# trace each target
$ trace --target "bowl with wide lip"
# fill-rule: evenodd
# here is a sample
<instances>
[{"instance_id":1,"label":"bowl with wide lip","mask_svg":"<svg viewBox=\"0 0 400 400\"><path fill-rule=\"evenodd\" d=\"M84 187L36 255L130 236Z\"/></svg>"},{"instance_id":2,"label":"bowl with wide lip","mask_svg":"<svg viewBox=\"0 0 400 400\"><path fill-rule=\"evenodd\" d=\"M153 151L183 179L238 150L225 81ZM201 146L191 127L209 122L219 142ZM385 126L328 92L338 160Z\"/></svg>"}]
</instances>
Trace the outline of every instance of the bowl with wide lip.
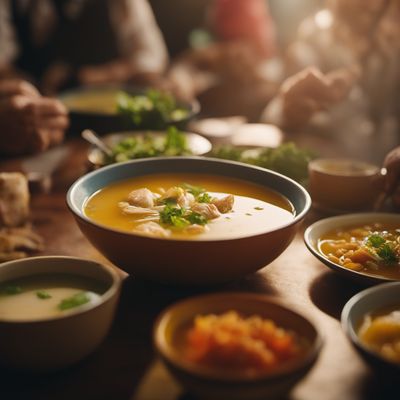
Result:
<instances>
[{"instance_id":1,"label":"bowl with wide lip","mask_svg":"<svg viewBox=\"0 0 400 400\"><path fill-rule=\"evenodd\" d=\"M185 101L177 100L177 106L186 111L185 115L174 120L162 121L156 118L149 117L149 119L140 123L134 123L117 112L117 106L116 101L118 93L122 91L132 95L140 95L145 93L146 89L136 87L126 86L101 85L99 86L86 86L74 88L61 93L58 97L65 105L69 111L70 119L70 126L69 130L73 133L79 133L85 129L91 129L100 134L135 129L133 130L154 129L166 129L169 125L174 125L183 130L189 121L193 119L200 111L200 105L197 100ZM90 105L84 102L88 99L90 100Z\"/></svg>"},{"instance_id":2,"label":"bowl with wide lip","mask_svg":"<svg viewBox=\"0 0 400 400\"><path fill-rule=\"evenodd\" d=\"M368 163L356 160L341 158L320 158L311 161L308 166L309 172L309 176L308 189L312 198L314 207L324 212L331 213L337 213L367 211L372 209L379 196L382 192L384 180L381 169L375 165Z\"/></svg>"},{"instance_id":3,"label":"bowl with wide lip","mask_svg":"<svg viewBox=\"0 0 400 400\"><path fill-rule=\"evenodd\" d=\"M233 400L246 399L275 398L289 392L292 387L304 377L315 363L322 345L322 339L314 325L304 317L292 310L282 305L276 300L267 296L253 293L236 293L232 292L204 295L187 299L174 304L161 313L155 324L153 334L155 347L162 360L173 375L188 391L196 394L203 398L228 399ZM270 370L259 374L247 375L229 371L229 368L211 368L197 364L185 358L184 347L181 342L184 338L183 334L192 324L196 315L221 314L233 310L243 317L257 316L273 320L277 325L295 333L307 342L307 350L299 357L275 367Z\"/></svg>"},{"instance_id":4,"label":"bowl with wide lip","mask_svg":"<svg viewBox=\"0 0 400 400\"><path fill-rule=\"evenodd\" d=\"M100 296L100 301L93 304L85 304L67 311L63 311L63 315L59 315L45 318L17 319L16 320L0 316L0 367L31 372L47 372L67 367L79 361L93 352L105 338L111 326L119 296L121 280L115 270L93 261L73 257L59 256L42 256L7 262L0 265L0 284L17 279L43 275L68 274L95 280L105 286L105 292Z\"/></svg>"},{"instance_id":5,"label":"bowl with wide lip","mask_svg":"<svg viewBox=\"0 0 400 400\"><path fill-rule=\"evenodd\" d=\"M291 242L300 223L310 208L311 200L305 189L294 181L274 172L240 163L216 159L195 157L171 157L169 158L151 158L131 161L107 166L83 176L72 185L67 195L67 203L82 232L96 248L112 262L127 272L146 279L166 283L202 285L220 283L236 279L264 267L281 254ZM261 233L230 238L191 240L153 237L135 232L120 231L95 222L86 216L84 210L86 201L92 194L113 183L131 178L154 174L183 173L188 174L202 174L234 178L251 182L276 191L284 196L292 203L295 214L289 223L284 223L275 229L267 229Z\"/></svg>"},{"instance_id":6,"label":"bowl with wide lip","mask_svg":"<svg viewBox=\"0 0 400 400\"><path fill-rule=\"evenodd\" d=\"M358 271L346 268L328 259L319 248L319 241L322 236L336 229L349 227L373 223L398 223L400 227L400 215L389 213L374 213L362 213L342 215L323 219L314 223L307 228L304 234L304 240L307 247L313 255L328 267L345 277L351 279L360 284L367 285L371 285L398 280L393 278L375 274Z\"/></svg>"},{"instance_id":7,"label":"bowl with wide lip","mask_svg":"<svg viewBox=\"0 0 400 400\"><path fill-rule=\"evenodd\" d=\"M144 138L151 138L158 142L166 139L166 131L127 131L125 132L118 132L109 134L102 137L102 140L111 148L112 148L125 139L131 138L135 138L140 140ZM182 132L186 139L187 147L188 150L192 155L197 156L203 155L210 152L212 148L211 142L199 134L188 132ZM105 153L95 146L91 146L88 152L88 160L90 165L94 168L102 167L102 166L106 165Z\"/></svg>"},{"instance_id":8,"label":"bowl with wide lip","mask_svg":"<svg viewBox=\"0 0 400 400\"><path fill-rule=\"evenodd\" d=\"M383 373L395 373L397 378L400 371L400 364L385 358L378 353L372 350L362 342L358 334L360 328L365 317L389 307L397 307L400 311L400 282L391 282L378 285L364 290L358 293L347 302L344 307L341 316L341 320L342 328L357 350L368 363L374 368Z\"/></svg>"}]
</instances>

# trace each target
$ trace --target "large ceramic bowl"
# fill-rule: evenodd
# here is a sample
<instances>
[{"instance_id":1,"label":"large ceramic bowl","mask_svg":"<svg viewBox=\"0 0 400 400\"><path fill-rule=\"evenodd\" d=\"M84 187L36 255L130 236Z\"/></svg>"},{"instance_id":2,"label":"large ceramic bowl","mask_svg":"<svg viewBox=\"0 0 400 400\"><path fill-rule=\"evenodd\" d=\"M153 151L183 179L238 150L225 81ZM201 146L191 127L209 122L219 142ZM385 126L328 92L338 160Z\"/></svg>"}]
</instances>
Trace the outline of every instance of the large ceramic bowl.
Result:
<instances>
[{"instance_id":1,"label":"large ceramic bowl","mask_svg":"<svg viewBox=\"0 0 400 400\"><path fill-rule=\"evenodd\" d=\"M168 283L191 284L212 284L236 279L264 267L281 254L292 240L302 219L310 208L311 200L305 189L292 180L272 171L239 163L213 159L190 157L172 157L170 158L156 158L137 160L105 167L82 177L72 185L67 195L67 203L81 230L94 246L113 263L127 272L143 278ZM95 192L117 181L149 174L170 173L198 173L236 178L255 183L278 192L285 196L293 205L296 215L292 221L273 230L267 230L257 235L243 236L231 239L210 240L179 240L149 237L135 233L123 232L97 223L88 218L83 211L86 200Z\"/></svg>"},{"instance_id":2,"label":"large ceramic bowl","mask_svg":"<svg viewBox=\"0 0 400 400\"><path fill-rule=\"evenodd\" d=\"M321 338L313 324L305 318L294 311L287 308L267 296L249 293L221 293L190 298L177 303L166 309L157 320L154 330L154 341L156 349L168 368L176 378L187 390L196 394L201 398L240 400L263 399L272 399L281 396L287 392L301 379L306 375L316 360L322 344ZM182 340L181 333L191 325L196 315L215 314L221 314L230 310L234 310L243 316L249 317L254 315L273 320L277 325L294 332L307 341L309 346L306 352L299 358L256 376L250 376L233 374L225 369L212 369L193 363L185 358L182 351Z\"/></svg>"},{"instance_id":3,"label":"large ceramic bowl","mask_svg":"<svg viewBox=\"0 0 400 400\"><path fill-rule=\"evenodd\" d=\"M372 274L357 271L346 268L329 260L320 250L318 246L319 239L325 234L335 229L377 222L398 223L400 227L400 215L388 213L374 213L366 213L350 214L323 219L313 224L307 228L304 234L305 244L312 254L328 267L337 272L343 276L363 285L370 285L393 281L393 279L376 274Z\"/></svg>"},{"instance_id":4,"label":"large ceramic bowl","mask_svg":"<svg viewBox=\"0 0 400 400\"><path fill-rule=\"evenodd\" d=\"M105 338L110 328L114 315L119 295L121 280L116 271L96 262L73 257L55 256L37 257L3 263L0 267L0 284L16 279L46 274L47 275L66 274L80 276L102 282L107 289L101 296L100 302L95 305L88 304L69 311L59 316L39 319L13 320L0 317L0 367L35 372L41 372L55 370L66 367L79 361L94 351Z\"/></svg>"},{"instance_id":5,"label":"large ceramic bowl","mask_svg":"<svg viewBox=\"0 0 400 400\"><path fill-rule=\"evenodd\" d=\"M343 309L341 317L342 328L345 332L355 347L366 361L373 367L384 374L389 373L395 373L397 377L400 372L400 363L394 363L384 358L364 345L357 334L359 328L363 320L366 315L387 308L385 307L396 306L400 307L400 282L392 282L379 285L365 290L355 295L348 301Z\"/></svg>"}]
</instances>

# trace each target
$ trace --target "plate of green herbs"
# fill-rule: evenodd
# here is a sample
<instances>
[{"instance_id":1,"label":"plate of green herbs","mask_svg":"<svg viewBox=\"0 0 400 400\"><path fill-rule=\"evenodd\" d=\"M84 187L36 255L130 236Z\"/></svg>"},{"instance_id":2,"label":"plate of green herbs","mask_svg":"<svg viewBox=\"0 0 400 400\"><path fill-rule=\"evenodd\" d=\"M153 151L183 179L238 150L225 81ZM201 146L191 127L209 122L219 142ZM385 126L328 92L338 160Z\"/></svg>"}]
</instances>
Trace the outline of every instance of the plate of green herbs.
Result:
<instances>
[{"instance_id":1,"label":"plate of green herbs","mask_svg":"<svg viewBox=\"0 0 400 400\"><path fill-rule=\"evenodd\" d=\"M205 138L197 134L188 132L183 132L172 126L163 131L129 131L110 134L103 137L103 141L110 147L112 154L108 156L96 147L90 147L88 154L88 161L92 166L97 167L130 160L134 159L154 157L181 156L203 155L210 152L212 147L211 143Z\"/></svg>"}]
</instances>

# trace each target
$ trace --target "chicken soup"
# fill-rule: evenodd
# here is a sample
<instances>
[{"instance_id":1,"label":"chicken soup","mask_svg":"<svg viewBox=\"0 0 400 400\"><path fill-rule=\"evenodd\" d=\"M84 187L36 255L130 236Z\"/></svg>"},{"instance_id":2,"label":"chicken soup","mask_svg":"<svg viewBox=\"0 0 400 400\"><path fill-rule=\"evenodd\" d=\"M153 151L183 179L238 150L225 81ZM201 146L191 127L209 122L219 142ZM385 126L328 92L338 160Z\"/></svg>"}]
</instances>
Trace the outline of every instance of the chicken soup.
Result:
<instances>
[{"instance_id":1,"label":"chicken soup","mask_svg":"<svg viewBox=\"0 0 400 400\"><path fill-rule=\"evenodd\" d=\"M165 238L198 239L228 239L264 233L290 223L294 218L294 208L286 198L275 192L258 185L235 179L197 174L159 174L143 176L115 183L102 189L91 196L84 205L84 212L87 217L98 223L118 230Z\"/></svg>"},{"instance_id":2,"label":"chicken soup","mask_svg":"<svg viewBox=\"0 0 400 400\"><path fill-rule=\"evenodd\" d=\"M70 311L78 309L85 305L97 305L101 300L101 296L106 290L104 283L91 279L74 275L55 274L53 275L37 275L18 279L0 284L0 320L14 321L29 320L37 320L61 316Z\"/></svg>"}]
</instances>

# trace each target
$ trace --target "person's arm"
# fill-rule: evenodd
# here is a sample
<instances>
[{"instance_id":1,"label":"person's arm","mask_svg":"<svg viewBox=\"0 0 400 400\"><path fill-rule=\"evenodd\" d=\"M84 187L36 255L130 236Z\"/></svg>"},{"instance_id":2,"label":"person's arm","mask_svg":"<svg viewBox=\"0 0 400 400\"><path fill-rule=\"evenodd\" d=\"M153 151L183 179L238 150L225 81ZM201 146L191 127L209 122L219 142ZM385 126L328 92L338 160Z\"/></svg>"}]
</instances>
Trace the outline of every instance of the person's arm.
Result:
<instances>
[{"instance_id":1,"label":"person's arm","mask_svg":"<svg viewBox=\"0 0 400 400\"><path fill-rule=\"evenodd\" d=\"M87 66L82 68L79 73L79 77L82 83L89 84L95 83L118 82L123 81L147 74L152 75L157 75L163 73L168 63L168 53L161 33L156 22L150 6L146 0L114 0L110 5L110 15L116 34L119 45L120 58L99 66Z\"/></svg>"}]
</instances>

